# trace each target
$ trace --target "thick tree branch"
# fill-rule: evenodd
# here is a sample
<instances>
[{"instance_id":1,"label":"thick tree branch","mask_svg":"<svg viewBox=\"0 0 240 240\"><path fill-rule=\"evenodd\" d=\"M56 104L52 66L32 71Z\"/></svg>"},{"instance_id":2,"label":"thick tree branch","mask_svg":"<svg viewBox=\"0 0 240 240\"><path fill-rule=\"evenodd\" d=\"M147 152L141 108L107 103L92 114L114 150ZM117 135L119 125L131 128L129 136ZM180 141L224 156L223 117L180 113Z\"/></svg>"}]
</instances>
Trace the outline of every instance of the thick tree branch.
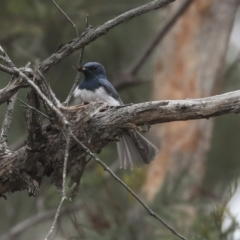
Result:
<instances>
[{"instance_id":1,"label":"thick tree branch","mask_svg":"<svg viewBox=\"0 0 240 240\"><path fill-rule=\"evenodd\" d=\"M106 114L111 124L119 124L119 126L123 126L124 122L127 124L129 123L137 125L152 124L168 122L176 121L189 120L208 118L226 114L231 113L240 113L240 91L234 91L223 94L205 98L181 100L157 101L135 104L130 106L120 107L117 111L114 109L108 110L108 114ZM98 114L98 119L101 115L104 119L104 113L102 112ZM122 117L122 119L118 118Z\"/></svg>"},{"instance_id":2,"label":"thick tree branch","mask_svg":"<svg viewBox=\"0 0 240 240\"><path fill-rule=\"evenodd\" d=\"M27 85L24 80L21 79L23 78L15 77L5 88L1 89L0 90L0 105L5 102L9 100L17 91L18 89L22 88L27 87Z\"/></svg>"},{"instance_id":3,"label":"thick tree branch","mask_svg":"<svg viewBox=\"0 0 240 240\"><path fill-rule=\"evenodd\" d=\"M131 19L141 15L150 11L158 9L176 0L156 0L146 4L124 13L120 15L98 27L94 28L89 28L78 37L72 40L63 46L56 52L46 59L40 63L37 67L38 70L43 73L47 71L54 65L55 65L61 61L66 57L70 55L76 51L82 48L99 37L106 34L109 30L122 23L131 20ZM22 83L20 78L20 82L18 81L11 84L0 90L0 104L1 104L11 98L14 93L21 87L26 87L26 85ZM10 66L10 68L0 64L0 70L12 74L17 73ZM27 75L28 71L21 71ZM1 46L0 47L0 51L3 52ZM4 58L4 56L1 57Z\"/></svg>"},{"instance_id":4,"label":"thick tree branch","mask_svg":"<svg viewBox=\"0 0 240 240\"><path fill-rule=\"evenodd\" d=\"M108 142L113 141L127 130L145 124L152 124L183 120L204 119L230 113L238 113L240 110L240 90L219 95L200 99L174 100L149 102L123 106L119 107L110 107L103 103L99 102L94 102L84 105L80 105L62 109L63 114L70 124L74 135L94 153L98 153ZM59 166L62 166L62 159L64 159L65 146L66 142L64 137L60 130L55 129L50 126L42 128L43 138L39 141L35 151L28 151L26 146L8 155L0 157L0 194L3 194L20 190L29 189L29 183L32 187L36 186L30 181L28 177L23 177L21 173L26 172L36 181L40 184L43 177L52 175L52 179L54 184L60 187L62 186L62 175L59 175ZM71 141L70 145L68 170L76 163L75 159L82 159L88 154L82 149L77 148L75 144Z\"/></svg>"},{"instance_id":5,"label":"thick tree branch","mask_svg":"<svg viewBox=\"0 0 240 240\"><path fill-rule=\"evenodd\" d=\"M59 49L58 51L38 65L38 69L43 73L47 71L54 65L58 63L65 58L77 50L85 46L99 37L107 33L109 30L122 23L130 20L136 17L146 13L150 11L158 9L176 0L156 0L146 4L124 13L107 22L100 26L95 28L89 29L82 33L80 37L74 39Z\"/></svg>"},{"instance_id":6,"label":"thick tree branch","mask_svg":"<svg viewBox=\"0 0 240 240\"><path fill-rule=\"evenodd\" d=\"M4 153L5 152L9 150L8 148L7 141L7 135L11 124L13 112L14 107L17 96L17 94L16 92L10 100L8 104L7 110L5 116L5 118L3 122L1 131L0 140L0 152Z\"/></svg>"}]
</instances>

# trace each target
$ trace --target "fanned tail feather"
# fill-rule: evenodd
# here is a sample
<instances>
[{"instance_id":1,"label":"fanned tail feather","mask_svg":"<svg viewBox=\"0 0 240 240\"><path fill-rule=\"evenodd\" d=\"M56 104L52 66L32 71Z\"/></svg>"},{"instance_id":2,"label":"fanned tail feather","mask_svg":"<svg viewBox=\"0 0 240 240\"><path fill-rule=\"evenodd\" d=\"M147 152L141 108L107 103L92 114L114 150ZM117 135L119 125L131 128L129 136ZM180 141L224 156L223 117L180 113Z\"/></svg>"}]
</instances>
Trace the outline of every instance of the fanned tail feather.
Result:
<instances>
[{"instance_id":1,"label":"fanned tail feather","mask_svg":"<svg viewBox=\"0 0 240 240\"><path fill-rule=\"evenodd\" d=\"M136 143L127 135L122 136L117 144L118 155L120 163L120 168L125 168L123 169L129 168L133 169L133 167L138 166L139 166L150 163L155 157L157 153L158 149L150 142L139 133L135 131L134 136L135 140L136 138Z\"/></svg>"}]
</instances>

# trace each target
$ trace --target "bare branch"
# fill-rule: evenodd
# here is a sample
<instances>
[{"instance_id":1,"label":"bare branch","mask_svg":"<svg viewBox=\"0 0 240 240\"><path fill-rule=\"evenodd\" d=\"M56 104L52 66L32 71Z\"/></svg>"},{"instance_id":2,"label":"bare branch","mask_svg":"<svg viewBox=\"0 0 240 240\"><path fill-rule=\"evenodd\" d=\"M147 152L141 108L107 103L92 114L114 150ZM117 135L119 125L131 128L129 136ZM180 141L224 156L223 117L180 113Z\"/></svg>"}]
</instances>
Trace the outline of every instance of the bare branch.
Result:
<instances>
[{"instance_id":1,"label":"bare branch","mask_svg":"<svg viewBox=\"0 0 240 240\"><path fill-rule=\"evenodd\" d=\"M64 129L63 133L64 132L66 136L66 146L65 153L63 170L62 187L62 198L58 207L54 220L50 229L45 239L48 240L50 236L53 232L57 222L60 212L62 206L64 202L67 198L66 197L65 185L66 177L67 164L69 153L70 141L70 137L72 137L84 150L84 151L97 161L100 164L117 180L136 198L149 213L149 214L155 218L159 221L166 227L175 235L179 237L181 239L185 240L185 238L178 233L164 221L155 213L143 203L135 193L122 181L97 157L91 152L89 148L85 146L82 142L79 141L77 137L73 134L68 121L65 117L59 110L59 109L52 105L48 98L40 91L40 90L37 85L30 80L27 76L14 66L14 65L9 57L7 55L7 60L9 64L16 73L28 82L39 95L48 105L56 113L63 124Z\"/></svg>"},{"instance_id":2,"label":"bare branch","mask_svg":"<svg viewBox=\"0 0 240 240\"><path fill-rule=\"evenodd\" d=\"M240 113L240 90L206 98L198 99L158 101L142 103L117 107L109 107L100 102L92 102L88 104L65 108L61 109L69 127L71 124L71 130L76 137L94 152L100 152L103 147L111 141L117 140L115 136L120 136L126 131L141 125L149 125L166 122L187 120L200 119L207 119L211 117L232 113ZM36 155L33 153L27 153L26 145L8 156L1 156L0 167L0 179L9 179L9 181L0 181L0 194L4 194L11 191L13 192L19 190L27 189L27 185L23 182L19 180L19 169L26 172L24 162L30 162L35 166L35 161L45 161L45 164L39 169L38 178L39 184L47 172L53 172L52 165L56 166L59 165L59 159L63 159L63 149L65 149L65 141L60 130L57 131L47 127L43 129L43 140L38 142L38 148L42 150ZM75 148L71 149L73 146L71 143L70 150L71 148L69 159L80 159L86 156L85 152ZM59 179L57 176L53 183L58 185ZM31 177L36 176L35 167ZM77 162L72 162L70 166L74 166ZM63 120L57 120L56 123L61 122ZM95 111L100 108L102 111ZM96 114L92 115L93 111Z\"/></svg>"},{"instance_id":3,"label":"bare branch","mask_svg":"<svg viewBox=\"0 0 240 240\"><path fill-rule=\"evenodd\" d=\"M45 222L51 219L55 216L57 209L53 209L39 214L29 218L21 222L15 226L11 228L8 232L0 236L0 239L5 240L10 240L14 238L16 236L18 236L26 230L29 229L35 225L40 223ZM82 205L82 203L75 203L61 209L60 212L60 213L62 216L66 214L73 213L80 209Z\"/></svg>"},{"instance_id":4,"label":"bare branch","mask_svg":"<svg viewBox=\"0 0 240 240\"><path fill-rule=\"evenodd\" d=\"M35 111L40 114L44 117L50 120L51 120L51 118L42 112L37 109L33 107L21 100L22 99L17 98L17 100L23 104L28 108L34 111Z\"/></svg>"},{"instance_id":5,"label":"bare branch","mask_svg":"<svg viewBox=\"0 0 240 240\"><path fill-rule=\"evenodd\" d=\"M12 69L1 64L0 65L0 70L9 74L13 74L14 72Z\"/></svg>"},{"instance_id":6,"label":"bare branch","mask_svg":"<svg viewBox=\"0 0 240 240\"><path fill-rule=\"evenodd\" d=\"M52 2L58 9L67 19L75 29L77 37L79 37L78 29L77 28L73 21L68 16L60 7L54 0L51 0Z\"/></svg>"},{"instance_id":7,"label":"bare branch","mask_svg":"<svg viewBox=\"0 0 240 240\"><path fill-rule=\"evenodd\" d=\"M158 220L161 223L174 234L174 235L183 240L186 240L186 238L185 238L181 235L173 228L162 219L145 204L134 191L125 184L109 167L102 161L96 156L82 143L77 139L75 135L71 134L72 137L85 151L99 164L116 180L135 198L145 209L150 215L151 216Z\"/></svg>"},{"instance_id":8,"label":"bare branch","mask_svg":"<svg viewBox=\"0 0 240 240\"><path fill-rule=\"evenodd\" d=\"M47 71L54 65L58 63L66 57L70 55L77 50L82 48L99 37L107 33L109 30L122 23L130 20L133 18L148 12L154 10L158 9L176 0L156 0L146 4L124 13L96 28L89 28L83 33L78 38L74 39L62 47L56 52L39 64L37 68L39 71L43 73ZM0 90L0 104L4 102L10 98L16 91L18 89L22 87L27 87L27 84L22 81L21 78L13 84L7 86L3 89ZM18 76L18 72L12 68L16 67L12 64L10 68L0 64L0 70L1 70L10 74L14 74ZM22 74L25 74L25 76L23 79L27 80L25 77L32 72L27 69L27 71L21 69ZM1 46L0 47L0 52L5 53ZM9 57L6 55L4 55L2 61L5 57ZM10 66L8 61L7 64Z\"/></svg>"},{"instance_id":9,"label":"bare branch","mask_svg":"<svg viewBox=\"0 0 240 240\"><path fill-rule=\"evenodd\" d=\"M73 85L68 96L67 97L67 98L63 104L64 106L68 106L69 102L71 99L73 95L74 91L79 83L81 79L81 73L77 71L77 74ZM78 66L79 68L82 64L83 57L84 51L84 47L83 47L80 52L78 62ZM86 29L87 29L89 25L88 18L89 15L87 15L86 18Z\"/></svg>"},{"instance_id":10,"label":"bare branch","mask_svg":"<svg viewBox=\"0 0 240 240\"><path fill-rule=\"evenodd\" d=\"M1 89L0 90L0 105L7 101L16 93L18 89L22 88L27 87L26 83L19 77L15 77L12 82L11 80L8 85L5 88ZM12 69L13 73L15 72Z\"/></svg>"},{"instance_id":11,"label":"bare branch","mask_svg":"<svg viewBox=\"0 0 240 240\"><path fill-rule=\"evenodd\" d=\"M82 64L83 57L84 51L84 46L81 50L80 54L79 55L78 66L79 68ZM89 14L86 15L85 25L86 31L88 29L89 25Z\"/></svg>"},{"instance_id":12,"label":"bare branch","mask_svg":"<svg viewBox=\"0 0 240 240\"><path fill-rule=\"evenodd\" d=\"M55 65L74 52L79 49L82 48L99 37L106 34L110 30L116 26L122 23L130 20L136 17L146 13L150 11L158 9L165 6L170 3L174 2L176 0L156 0L146 4L124 13L118 16L113 19L108 21L102 25L96 28L89 29L82 33L79 38L74 39L62 47L55 53L53 54L38 65L39 70L44 73L50 69L54 65Z\"/></svg>"},{"instance_id":13,"label":"bare branch","mask_svg":"<svg viewBox=\"0 0 240 240\"><path fill-rule=\"evenodd\" d=\"M0 45L0 48L3 55L0 55L0 59L9 65L10 68L12 68L16 67L11 60L8 55L3 49Z\"/></svg>"},{"instance_id":14,"label":"bare branch","mask_svg":"<svg viewBox=\"0 0 240 240\"><path fill-rule=\"evenodd\" d=\"M37 73L41 78L41 79L43 82L45 86L45 88L41 90L44 92L47 92L48 94L48 98L53 101L54 105L58 107L59 109L62 105L58 99L57 99L50 86L44 75L37 69L35 69Z\"/></svg>"},{"instance_id":15,"label":"bare branch","mask_svg":"<svg viewBox=\"0 0 240 240\"><path fill-rule=\"evenodd\" d=\"M54 220L50 229L45 239L46 240L48 240L51 235L53 232L56 226L57 222L58 219L61 211L62 206L65 200L67 200L66 193L66 186L65 188L66 182L66 177L67 165L69 154L70 138L68 134L67 133L66 140L66 145L64 161L63 171L62 184L62 197L55 215Z\"/></svg>"},{"instance_id":16,"label":"bare branch","mask_svg":"<svg viewBox=\"0 0 240 240\"><path fill-rule=\"evenodd\" d=\"M25 74L15 67L13 69L15 73L25 80L37 93L44 101L48 106L50 108L59 116L61 116L61 118L59 119L63 120L63 125L68 127L68 121L66 119L57 107L53 105L53 103L44 95L36 84L28 78Z\"/></svg>"},{"instance_id":17,"label":"bare branch","mask_svg":"<svg viewBox=\"0 0 240 240\"><path fill-rule=\"evenodd\" d=\"M120 136L126 131L141 125L149 125L166 122L187 120L200 119L205 119L216 116L232 113L239 113L240 109L240 89L239 91L231 92L220 95L199 99L176 100L162 101L158 101L142 103L117 107L109 107L105 104L100 102L92 102L88 104L65 108L61 109L69 126L71 126L71 132L93 152L100 152L103 147L108 143L116 140L116 136ZM63 149L65 149L65 141L61 131L62 127L57 131L49 127L43 128L43 139L37 143L40 150L37 155L33 153L27 153L26 145L9 155L0 157L0 179L9 179L9 181L0 181L0 194L6 194L7 192L27 189L27 185L21 180L19 180L19 168L22 172L26 171L30 174L31 171L26 169L24 162L30 162L35 167L37 161L42 162L44 158L45 163L39 170L38 175L35 168L31 175L33 178L37 175L39 183L46 173L53 172L52 165L57 166L61 163L59 159L63 159ZM76 148L71 149L72 143L70 147L71 150L69 159L83 159L86 155L85 151L82 151ZM55 185L59 185L59 178L57 175L53 182ZM74 166L77 162L71 162L69 166ZM56 123L61 122L63 120L57 120ZM100 107L102 111L97 111ZM93 111L96 114L92 115Z\"/></svg>"}]
</instances>

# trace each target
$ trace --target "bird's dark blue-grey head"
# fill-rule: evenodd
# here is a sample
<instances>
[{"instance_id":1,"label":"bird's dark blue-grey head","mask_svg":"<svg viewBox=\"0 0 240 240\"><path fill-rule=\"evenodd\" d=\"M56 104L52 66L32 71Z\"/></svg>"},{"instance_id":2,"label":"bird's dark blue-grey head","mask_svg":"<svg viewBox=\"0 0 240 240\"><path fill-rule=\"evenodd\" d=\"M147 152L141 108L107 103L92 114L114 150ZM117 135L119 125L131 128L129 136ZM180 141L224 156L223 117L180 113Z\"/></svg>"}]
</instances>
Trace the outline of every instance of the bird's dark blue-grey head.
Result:
<instances>
[{"instance_id":1,"label":"bird's dark blue-grey head","mask_svg":"<svg viewBox=\"0 0 240 240\"><path fill-rule=\"evenodd\" d=\"M100 63L94 62L88 62L90 63L86 63L83 67L79 68L78 67L78 71L82 72L84 75L86 80L89 79L91 79L93 77L104 77L105 79L106 75L105 68Z\"/></svg>"}]
</instances>

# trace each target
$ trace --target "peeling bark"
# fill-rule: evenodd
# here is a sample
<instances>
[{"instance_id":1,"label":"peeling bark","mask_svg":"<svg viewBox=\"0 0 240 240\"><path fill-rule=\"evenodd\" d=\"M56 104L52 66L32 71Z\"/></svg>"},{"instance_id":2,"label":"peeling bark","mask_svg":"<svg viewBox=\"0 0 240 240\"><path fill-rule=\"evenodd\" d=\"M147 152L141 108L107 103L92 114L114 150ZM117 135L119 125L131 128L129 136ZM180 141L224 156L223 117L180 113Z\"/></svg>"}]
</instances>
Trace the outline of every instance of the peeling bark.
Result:
<instances>
[{"instance_id":1,"label":"peeling bark","mask_svg":"<svg viewBox=\"0 0 240 240\"><path fill-rule=\"evenodd\" d=\"M224 114L240 112L240 91L235 91L224 94L206 98L198 99L159 101L135 104L115 107L111 107L101 102L96 102L60 109L69 122L74 135L94 153L99 153L106 144L111 141L117 141L118 137L132 129L138 129L138 126L145 125L150 125L174 121L208 118ZM30 195L35 195L39 188L42 180L44 176L50 177L53 184L60 188L62 181L62 172L66 141L60 129L54 128L50 125L42 127L42 137L34 140L34 145L27 145L16 151L0 155L0 195L15 191L28 190ZM78 164L84 168L85 164L86 152L82 149L71 140L68 165L68 171ZM205 124L209 121L205 119Z\"/></svg>"}]
</instances>

